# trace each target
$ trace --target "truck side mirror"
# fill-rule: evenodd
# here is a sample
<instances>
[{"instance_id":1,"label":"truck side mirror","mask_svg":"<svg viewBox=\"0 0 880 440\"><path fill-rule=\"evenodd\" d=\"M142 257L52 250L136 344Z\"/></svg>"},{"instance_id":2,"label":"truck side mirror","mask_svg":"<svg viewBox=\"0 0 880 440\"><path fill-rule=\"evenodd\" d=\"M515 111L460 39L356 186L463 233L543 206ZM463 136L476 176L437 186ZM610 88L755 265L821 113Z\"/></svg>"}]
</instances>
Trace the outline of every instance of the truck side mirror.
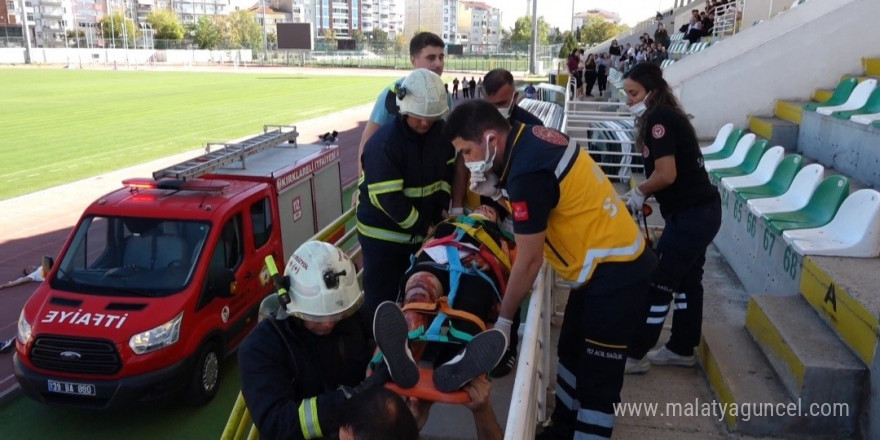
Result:
<instances>
[{"instance_id":1,"label":"truck side mirror","mask_svg":"<svg viewBox=\"0 0 880 440\"><path fill-rule=\"evenodd\" d=\"M41 273L44 278L47 277L50 271L54 265L54 258L47 256L43 256L41 260Z\"/></svg>"},{"instance_id":2,"label":"truck side mirror","mask_svg":"<svg viewBox=\"0 0 880 440\"><path fill-rule=\"evenodd\" d=\"M234 283L236 283L234 273L232 270L225 268L214 268L209 271L206 288L209 297L233 297L235 288Z\"/></svg>"}]
</instances>

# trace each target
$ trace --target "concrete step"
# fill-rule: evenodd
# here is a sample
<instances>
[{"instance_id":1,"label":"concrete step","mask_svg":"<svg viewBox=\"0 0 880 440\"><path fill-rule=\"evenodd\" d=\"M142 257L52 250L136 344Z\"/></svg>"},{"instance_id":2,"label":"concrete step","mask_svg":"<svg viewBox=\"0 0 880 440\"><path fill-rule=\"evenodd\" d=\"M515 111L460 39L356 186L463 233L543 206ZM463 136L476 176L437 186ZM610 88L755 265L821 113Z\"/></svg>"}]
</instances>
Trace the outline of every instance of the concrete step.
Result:
<instances>
[{"instance_id":1,"label":"concrete step","mask_svg":"<svg viewBox=\"0 0 880 440\"><path fill-rule=\"evenodd\" d=\"M832 96L834 91L833 89L815 89L812 96L813 101L820 102L825 102L829 100Z\"/></svg>"},{"instance_id":2,"label":"concrete step","mask_svg":"<svg viewBox=\"0 0 880 440\"><path fill-rule=\"evenodd\" d=\"M699 358L718 403L728 409L724 418L729 428L743 434L759 436L790 436L811 433L801 417L781 412L774 417L754 417L756 405L782 407L794 404L771 366L742 326L727 324L703 324L702 342L698 348ZM749 411L749 417L744 414Z\"/></svg>"},{"instance_id":3,"label":"concrete step","mask_svg":"<svg viewBox=\"0 0 880 440\"><path fill-rule=\"evenodd\" d=\"M781 296L753 295L750 299L746 316L746 328L768 360L791 396L802 401L804 405L832 402L847 404L850 409L850 417L825 418L820 421L826 425L822 431L846 433L847 438L856 434L858 426L857 412L863 397L863 391L867 381L867 368L828 327L822 324L820 319L810 305L799 295Z\"/></svg>"},{"instance_id":4,"label":"concrete step","mask_svg":"<svg viewBox=\"0 0 880 440\"><path fill-rule=\"evenodd\" d=\"M773 116L749 116L749 130L754 133L768 140L771 146L781 145L788 151L793 151L797 148L798 132L798 124Z\"/></svg>"},{"instance_id":5,"label":"concrete step","mask_svg":"<svg viewBox=\"0 0 880 440\"><path fill-rule=\"evenodd\" d=\"M804 257L800 293L843 342L853 350L857 357L873 371L876 363L876 357L880 331L880 297L876 294L880 279L880 259L876 258L861 259L857 258L823 257Z\"/></svg>"},{"instance_id":6,"label":"concrete step","mask_svg":"<svg viewBox=\"0 0 880 440\"><path fill-rule=\"evenodd\" d=\"M880 76L880 58L863 58L862 61L864 71L866 75L876 76Z\"/></svg>"},{"instance_id":7,"label":"concrete step","mask_svg":"<svg viewBox=\"0 0 880 440\"><path fill-rule=\"evenodd\" d=\"M805 101L793 101L777 100L774 111L774 115L779 118L800 125L803 111L803 105L809 102Z\"/></svg>"}]
</instances>

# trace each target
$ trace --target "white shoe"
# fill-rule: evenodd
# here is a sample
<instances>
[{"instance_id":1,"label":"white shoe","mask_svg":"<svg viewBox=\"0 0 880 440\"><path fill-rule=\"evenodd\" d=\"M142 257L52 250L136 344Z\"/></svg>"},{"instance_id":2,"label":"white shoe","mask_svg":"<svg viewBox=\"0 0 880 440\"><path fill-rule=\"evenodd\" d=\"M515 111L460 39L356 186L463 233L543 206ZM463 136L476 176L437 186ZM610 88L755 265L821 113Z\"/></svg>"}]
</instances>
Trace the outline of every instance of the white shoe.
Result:
<instances>
[{"instance_id":1,"label":"white shoe","mask_svg":"<svg viewBox=\"0 0 880 440\"><path fill-rule=\"evenodd\" d=\"M651 365L647 358L637 359L627 357L625 367L624 374L644 374L650 369Z\"/></svg>"},{"instance_id":2,"label":"white shoe","mask_svg":"<svg viewBox=\"0 0 880 440\"><path fill-rule=\"evenodd\" d=\"M648 352L645 359L654 365L669 365L691 367L695 365L696 360L694 355L684 356L677 354L669 350L664 346L660 348L660 349Z\"/></svg>"}]
</instances>

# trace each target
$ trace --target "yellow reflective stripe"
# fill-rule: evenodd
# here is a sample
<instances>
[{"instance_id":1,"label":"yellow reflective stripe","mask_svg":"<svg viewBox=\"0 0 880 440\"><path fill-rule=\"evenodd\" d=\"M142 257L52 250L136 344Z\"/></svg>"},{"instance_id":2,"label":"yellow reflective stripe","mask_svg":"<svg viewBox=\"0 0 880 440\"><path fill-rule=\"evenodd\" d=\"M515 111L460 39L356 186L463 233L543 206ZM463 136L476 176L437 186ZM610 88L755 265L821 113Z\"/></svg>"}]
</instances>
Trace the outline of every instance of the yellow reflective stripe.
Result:
<instances>
[{"instance_id":1,"label":"yellow reflective stripe","mask_svg":"<svg viewBox=\"0 0 880 440\"><path fill-rule=\"evenodd\" d=\"M298 412L302 434L304 439L322 438L323 436L318 419L317 408L317 397L303 399L298 409Z\"/></svg>"},{"instance_id":2,"label":"yellow reflective stripe","mask_svg":"<svg viewBox=\"0 0 880 440\"><path fill-rule=\"evenodd\" d=\"M376 195L370 192L369 197L370 201L372 205L378 209L384 214L390 218L392 217L388 214L388 213L381 205Z\"/></svg>"},{"instance_id":3,"label":"yellow reflective stripe","mask_svg":"<svg viewBox=\"0 0 880 440\"><path fill-rule=\"evenodd\" d=\"M366 185L368 190L371 194L375 194L377 195L392 192L399 191L403 189L403 179L394 180L379 182Z\"/></svg>"},{"instance_id":4,"label":"yellow reflective stripe","mask_svg":"<svg viewBox=\"0 0 880 440\"><path fill-rule=\"evenodd\" d=\"M404 195L411 198L426 197L438 192L442 191L447 193L451 193L451 186L445 181L439 181L423 187L402 188Z\"/></svg>"},{"instance_id":5,"label":"yellow reflective stripe","mask_svg":"<svg viewBox=\"0 0 880 440\"><path fill-rule=\"evenodd\" d=\"M419 215L418 211L413 207L409 216L402 222L398 223L402 228L407 229L411 228L415 224L418 219Z\"/></svg>"},{"instance_id":6,"label":"yellow reflective stripe","mask_svg":"<svg viewBox=\"0 0 880 440\"><path fill-rule=\"evenodd\" d=\"M391 242L411 244L421 242L424 237L373 227L358 222L357 226L359 234L372 238Z\"/></svg>"},{"instance_id":7,"label":"yellow reflective stripe","mask_svg":"<svg viewBox=\"0 0 880 440\"><path fill-rule=\"evenodd\" d=\"M456 156L454 156L445 163L448 165L454 164L456 160Z\"/></svg>"},{"instance_id":8,"label":"yellow reflective stripe","mask_svg":"<svg viewBox=\"0 0 880 440\"><path fill-rule=\"evenodd\" d=\"M505 254L492 238L482 228L478 229L472 227L464 223L452 222L453 225L464 230L466 232L488 248L501 262L509 271L511 268L511 263Z\"/></svg>"}]
</instances>

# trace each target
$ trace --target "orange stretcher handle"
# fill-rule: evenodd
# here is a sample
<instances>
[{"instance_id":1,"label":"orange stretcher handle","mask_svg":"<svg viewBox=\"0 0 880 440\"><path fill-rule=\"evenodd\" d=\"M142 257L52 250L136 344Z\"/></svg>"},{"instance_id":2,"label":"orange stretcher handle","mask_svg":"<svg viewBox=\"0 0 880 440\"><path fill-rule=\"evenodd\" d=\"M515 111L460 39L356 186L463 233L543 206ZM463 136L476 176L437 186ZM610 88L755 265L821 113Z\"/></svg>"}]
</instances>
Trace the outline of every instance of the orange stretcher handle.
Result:
<instances>
[{"instance_id":1,"label":"orange stretcher handle","mask_svg":"<svg viewBox=\"0 0 880 440\"><path fill-rule=\"evenodd\" d=\"M469 403L471 400L466 391L461 390L449 393L445 393L438 390L434 387L433 380L434 370L431 368L419 367L420 374L418 383L414 387L406 389L401 388L392 382L387 382L384 387L402 396L419 398L421 400L452 404L460 404Z\"/></svg>"}]
</instances>

